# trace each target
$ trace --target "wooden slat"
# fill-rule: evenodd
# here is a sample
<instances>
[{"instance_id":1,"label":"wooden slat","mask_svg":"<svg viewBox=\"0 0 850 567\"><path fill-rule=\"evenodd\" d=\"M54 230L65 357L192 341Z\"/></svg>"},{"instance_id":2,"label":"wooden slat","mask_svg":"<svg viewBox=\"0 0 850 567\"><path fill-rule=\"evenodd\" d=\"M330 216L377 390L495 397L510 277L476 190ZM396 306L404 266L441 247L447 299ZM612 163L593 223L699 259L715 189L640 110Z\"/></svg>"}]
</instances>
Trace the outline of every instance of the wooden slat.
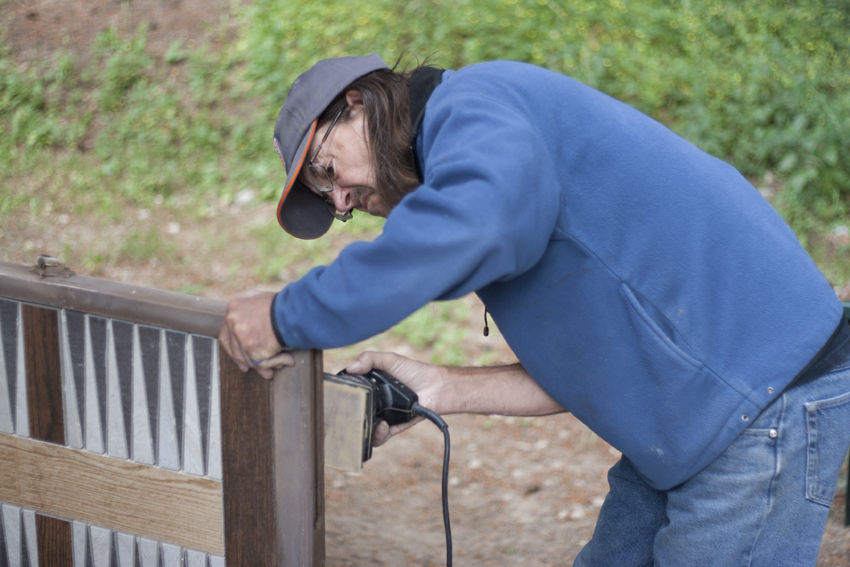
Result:
<instances>
[{"instance_id":1,"label":"wooden slat","mask_svg":"<svg viewBox=\"0 0 850 567\"><path fill-rule=\"evenodd\" d=\"M73 567L73 548L71 523L57 518L36 514L36 528L37 534L39 567Z\"/></svg>"},{"instance_id":2,"label":"wooden slat","mask_svg":"<svg viewBox=\"0 0 850 567\"><path fill-rule=\"evenodd\" d=\"M323 379L321 351L295 351L296 366L277 370L274 379L274 403L273 407L275 454L275 503L277 515L277 538L276 567L323 567L325 558L323 404Z\"/></svg>"},{"instance_id":3,"label":"wooden slat","mask_svg":"<svg viewBox=\"0 0 850 567\"><path fill-rule=\"evenodd\" d=\"M271 383L254 372L244 375L224 350L220 349L220 366L223 494L225 536L225 554L228 567L274 566L275 552L274 475L272 454ZM292 458L299 459L304 457L293 450Z\"/></svg>"},{"instance_id":4,"label":"wooden slat","mask_svg":"<svg viewBox=\"0 0 850 567\"><path fill-rule=\"evenodd\" d=\"M221 484L215 481L10 435L0 433L0 501L48 514L77 520L219 555L224 553Z\"/></svg>"},{"instance_id":5,"label":"wooden slat","mask_svg":"<svg viewBox=\"0 0 850 567\"><path fill-rule=\"evenodd\" d=\"M68 309L108 317L209 336L217 337L226 309L227 302L222 301L77 275L68 278L58 277L40 277L32 268L0 261L0 286L2 297L62 309Z\"/></svg>"},{"instance_id":6,"label":"wooden slat","mask_svg":"<svg viewBox=\"0 0 850 567\"><path fill-rule=\"evenodd\" d=\"M22 307L22 314L27 391L28 411L30 427L30 436L35 439L58 444L65 444L64 410L63 406L59 338L58 311L25 304Z\"/></svg>"},{"instance_id":7,"label":"wooden slat","mask_svg":"<svg viewBox=\"0 0 850 567\"><path fill-rule=\"evenodd\" d=\"M323 392L324 398L324 449L325 465L345 471L357 473L361 473L364 454L364 450L368 447L366 435L372 431L371 425L372 417L367 411L371 398L367 386L337 381L336 377L325 375Z\"/></svg>"}]
</instances>

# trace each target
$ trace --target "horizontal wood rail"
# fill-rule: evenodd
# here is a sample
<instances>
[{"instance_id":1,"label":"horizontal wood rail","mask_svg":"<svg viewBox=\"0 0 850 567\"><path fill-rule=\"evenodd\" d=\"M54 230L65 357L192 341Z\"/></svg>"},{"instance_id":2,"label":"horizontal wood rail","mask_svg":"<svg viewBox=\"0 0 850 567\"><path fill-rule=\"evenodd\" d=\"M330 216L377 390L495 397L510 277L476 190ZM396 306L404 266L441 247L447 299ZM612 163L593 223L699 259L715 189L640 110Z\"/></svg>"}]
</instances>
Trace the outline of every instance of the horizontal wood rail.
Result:
<instances>
[{"instance_id":1,"label":"horizontal wood rail","mask_svg":"<svg viewBox=\"0 0 850 567\"><path fill-rule=\"evenodd\" d=\"M227 302L183 294L77 275L67 278L56 276L41 277L34 268L0 261L0 297L56 308L76 311L213 337L217 337L226 309Z\"/></svg>"}]
</instances>

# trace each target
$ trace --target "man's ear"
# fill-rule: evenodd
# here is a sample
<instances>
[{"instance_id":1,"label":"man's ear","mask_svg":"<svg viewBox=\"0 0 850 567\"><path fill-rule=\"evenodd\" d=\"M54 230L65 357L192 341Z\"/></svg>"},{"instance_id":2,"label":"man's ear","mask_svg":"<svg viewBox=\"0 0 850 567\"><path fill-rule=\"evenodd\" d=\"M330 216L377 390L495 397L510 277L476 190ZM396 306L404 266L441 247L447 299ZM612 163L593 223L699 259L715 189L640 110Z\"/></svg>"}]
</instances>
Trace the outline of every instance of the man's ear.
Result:
<instances>
[{"instance_id":1,"label":"man's ear","mask_svg":"<svg viewBox=\"0 0 850 567\"><path fill-rule=\"evenodd\" d=\"M351 109L351 112L354 113L358 112L363 109L364 105L362 94L357 90L350 90L345 93L346 102Z\"/></svg>"}]
</instances>

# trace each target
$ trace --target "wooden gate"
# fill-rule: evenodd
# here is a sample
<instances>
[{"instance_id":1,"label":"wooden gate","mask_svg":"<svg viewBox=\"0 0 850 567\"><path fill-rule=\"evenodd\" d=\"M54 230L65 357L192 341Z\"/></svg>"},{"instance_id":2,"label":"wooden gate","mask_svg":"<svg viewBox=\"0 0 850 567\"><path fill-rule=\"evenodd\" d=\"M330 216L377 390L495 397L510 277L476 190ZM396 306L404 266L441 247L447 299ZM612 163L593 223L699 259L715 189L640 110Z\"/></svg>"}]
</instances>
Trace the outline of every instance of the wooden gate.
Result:
<instances>
[{"instance_id":1,"label":"wooden gate","mask_svg":"<svg viewBox=\"0 0 850 567\"><path fill-rule=\"evenodd\" d=\"M42 277L32 268L0 262L0 567L189 567L324 566L323 417L321 351L295 351L296 366L279 371L272 381L241 372L216 341L226 306L225 302L84 277Z\"/></svg>"}]
</instances>

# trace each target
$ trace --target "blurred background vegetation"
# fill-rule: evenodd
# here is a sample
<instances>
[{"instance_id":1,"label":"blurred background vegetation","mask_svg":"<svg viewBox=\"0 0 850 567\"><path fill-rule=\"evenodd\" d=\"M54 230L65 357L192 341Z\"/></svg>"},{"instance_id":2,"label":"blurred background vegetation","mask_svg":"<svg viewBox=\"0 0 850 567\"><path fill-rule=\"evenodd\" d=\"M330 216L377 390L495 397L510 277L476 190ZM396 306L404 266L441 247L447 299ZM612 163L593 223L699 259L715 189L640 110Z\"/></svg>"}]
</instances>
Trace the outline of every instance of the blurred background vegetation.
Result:
<instances>
[{"instance_id":1,"label":"blurred background vegetation","mask_svg":"<svg viewBox=\"0 0 850 567\"><path fill-rule=\"evenodd\" d=\"M421 61L451 69L489 59L511 59L537 64L569 75L634 106L658 120L708 152L731 163L749 177L782 214L837 288L850 281L850 239L847 235L850 172L850 0L760 0L745 3L723 0L412 0L257 0L233 4L228 14L236 33L209 32L210 42L173 42L161 56L150 52L144 25L127 35L110 28L100 33L85 58L60 49L43 52L38 60L18 61L0 35L0 227L20 212L37 216L46 206L121 223L128 211L180 206L189 219L205 217L217 203L235 203L246 190L268 204L277 200L285 175L271 145L271 129L292 80L319 58L375 52L408 68ZM265 260L251 269L259 281L275 284L303 274L311 265L330 261L338 250L327 241L296 243L271 223L251 227L253 242ZM139 226L111 247L83 254L65 244L65 252L97 274L97 265L123 255L141 262L178 255L156 230ZM345 240L375 237L381 221L358 216L358 221L333 229ZM449 332L441 360L463 359ZM395 331L416 343L415 324ZM442 322L451 312L441 307L430 319ZM181 288L192 293L204 292L203 281ZM227 237L210 233L208 241Z\"/></svg>"}]
</instances>

